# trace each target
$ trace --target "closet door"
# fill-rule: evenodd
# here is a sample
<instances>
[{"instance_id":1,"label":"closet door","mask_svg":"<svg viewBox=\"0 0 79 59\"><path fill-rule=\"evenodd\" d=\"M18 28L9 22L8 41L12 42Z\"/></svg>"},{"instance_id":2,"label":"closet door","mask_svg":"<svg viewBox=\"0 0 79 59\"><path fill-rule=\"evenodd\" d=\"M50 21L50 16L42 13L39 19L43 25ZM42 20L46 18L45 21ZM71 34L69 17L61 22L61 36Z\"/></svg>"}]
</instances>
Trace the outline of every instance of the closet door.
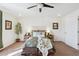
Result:
<instances>
[{"instance_id":1,"label":"closet door","mask_svg":"<svg viewBox=\"0 0 79 59\"><path fill-rule=\"evenodd\" d=\"M2 41L2 11L0 11L0 48L4 47L3 46Z\"/></svg>"}]
</instances>

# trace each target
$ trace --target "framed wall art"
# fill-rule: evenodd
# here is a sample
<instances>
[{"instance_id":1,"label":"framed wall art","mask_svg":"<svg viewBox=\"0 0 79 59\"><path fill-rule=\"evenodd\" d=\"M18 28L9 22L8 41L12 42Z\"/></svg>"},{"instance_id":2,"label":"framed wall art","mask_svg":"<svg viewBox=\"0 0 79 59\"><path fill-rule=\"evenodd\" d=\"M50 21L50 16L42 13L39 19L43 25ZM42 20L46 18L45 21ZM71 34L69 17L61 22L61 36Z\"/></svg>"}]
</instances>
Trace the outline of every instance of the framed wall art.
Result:
<instances>
[{"instance_id":1,"label":"framed wall art","mask_svg":"<svg viewBox=\"0 0 79 59\"><path fill-rule=\"evenodd\" d=\"M53 23L53 29L58 29L58 23Z\"/></svg>"},{"instance_id":2,"label":"framed wall art","mask_svg":"<svg viewBox=\"0 0 79 59\"><path fill-rule=\"evenodd\" d=\"M6 20L5 21L5 29L7 30L11 30L12 28L12 21Z\"/></svg>"}]
</instances>

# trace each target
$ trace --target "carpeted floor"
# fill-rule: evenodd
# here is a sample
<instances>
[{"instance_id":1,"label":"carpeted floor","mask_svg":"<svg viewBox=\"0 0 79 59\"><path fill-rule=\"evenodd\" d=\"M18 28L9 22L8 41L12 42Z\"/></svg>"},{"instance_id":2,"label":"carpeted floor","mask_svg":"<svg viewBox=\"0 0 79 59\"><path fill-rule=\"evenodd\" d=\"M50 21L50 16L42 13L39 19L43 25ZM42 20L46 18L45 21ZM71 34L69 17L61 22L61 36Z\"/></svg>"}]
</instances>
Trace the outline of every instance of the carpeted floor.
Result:
<instances>
[{"instance_id":1,"label":"carpeted floor","mask_svg":"<svg viewBox=\"0 0 79 59\"><path fill-rule=\"evenodd\" d=\"M59 42L56 41L54 45L55 45L56 51L55 55L53 56L79 56L79 50L77 50L69 46L62 42L58 41ZM15 51L19 50L23 47L23 43L25 42L19 42L17 43L16 43L6 48L0 52L0 56L5 56ZM21 52L14 55L15 56L21 56Z\"/></svg>"}]
</instances>

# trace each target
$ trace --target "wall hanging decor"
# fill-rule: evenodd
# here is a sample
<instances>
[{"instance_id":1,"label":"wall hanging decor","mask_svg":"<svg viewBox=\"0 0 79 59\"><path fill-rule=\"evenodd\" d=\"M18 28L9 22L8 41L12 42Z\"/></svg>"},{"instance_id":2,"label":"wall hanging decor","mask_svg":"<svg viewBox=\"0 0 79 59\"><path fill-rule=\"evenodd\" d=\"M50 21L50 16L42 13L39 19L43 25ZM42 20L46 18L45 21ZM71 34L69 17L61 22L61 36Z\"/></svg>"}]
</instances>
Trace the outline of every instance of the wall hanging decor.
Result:
<instances>
[{"instance_id":1,"label":"wall hanging decor","mask_svg":"<svg viewBox=\"0 0 79 59\"><path fill-rule=\"evenodd\" d=\"M12 21L6 20L5 21L5 29L7 30L11 30L12 28Z\"/></svg>"},{"instance_id":2,"label":"wall hanging decor","mask_svg":"<svg viewBox=\"0 0 79 59\"><path fill-rule=\"evenodd\" d=\"M53 29L58 29L58 23L53 23Z\"/></svg>"}]
</instances>

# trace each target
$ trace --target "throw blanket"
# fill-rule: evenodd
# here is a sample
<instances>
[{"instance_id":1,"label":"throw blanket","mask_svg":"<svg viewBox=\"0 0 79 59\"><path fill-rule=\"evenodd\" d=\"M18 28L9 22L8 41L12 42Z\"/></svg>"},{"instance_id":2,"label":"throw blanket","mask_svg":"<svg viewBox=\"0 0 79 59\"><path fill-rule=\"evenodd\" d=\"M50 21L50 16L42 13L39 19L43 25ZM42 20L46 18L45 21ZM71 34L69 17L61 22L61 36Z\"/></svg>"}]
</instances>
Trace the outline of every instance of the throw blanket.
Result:
<instances>
[{"instance_id":1,"label":"throw blanket","mask_svg":"<svg viewBox=\"0 0 79 59\"><path fill-rule=\"evenodd\" d=\"M38 36L38 41L37 48L42 52L43 56L47 56L48 54L48 50L52 48L53 48L51 43L50 40L50 39L39 37Z\"/></svg>"}]
</instances>

